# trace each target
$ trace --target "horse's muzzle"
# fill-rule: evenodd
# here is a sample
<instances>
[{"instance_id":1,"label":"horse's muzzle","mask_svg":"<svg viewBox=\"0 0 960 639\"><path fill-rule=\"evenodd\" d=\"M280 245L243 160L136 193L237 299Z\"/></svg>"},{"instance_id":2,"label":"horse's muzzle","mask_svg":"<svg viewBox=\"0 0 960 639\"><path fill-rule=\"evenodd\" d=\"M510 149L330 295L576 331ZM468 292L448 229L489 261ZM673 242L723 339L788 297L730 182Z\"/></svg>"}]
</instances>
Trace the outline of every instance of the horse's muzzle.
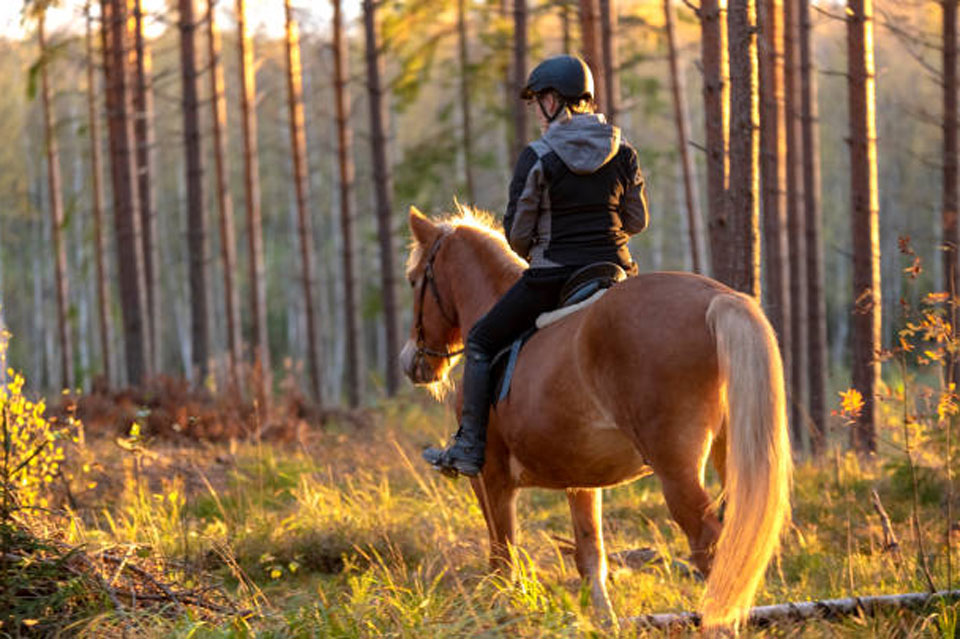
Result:
<instances>
[{"instance_id":1,"label":"horse's muzzle","mask_svg":"<svg viewBox=\"0 0 960 639\"><path fill-rule=\"evenodd\" d=\"M413 384L428 384L434 382L436 375L427 362L425 357L418 356L418 350L415 344L412 340L408 340L405 344L399 356L401 367L404 372Z\"/></svg>"}]
</instances>

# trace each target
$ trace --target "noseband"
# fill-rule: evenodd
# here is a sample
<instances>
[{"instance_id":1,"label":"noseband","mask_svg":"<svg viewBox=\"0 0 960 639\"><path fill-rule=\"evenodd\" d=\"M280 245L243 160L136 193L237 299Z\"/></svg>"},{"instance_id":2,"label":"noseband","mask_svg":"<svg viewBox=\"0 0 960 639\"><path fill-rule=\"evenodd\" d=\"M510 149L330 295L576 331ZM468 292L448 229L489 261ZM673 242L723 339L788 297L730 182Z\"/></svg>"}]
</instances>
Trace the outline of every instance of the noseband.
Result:
<instances>
[{"instance_id":1,"label":"noseband","mask_svg":"<svg viewBox=\"0 0 960 639\"><path fill-rule=\"evenodd\" d=\"M424 337L423 318L425 294L428 286L439 310L444 319L452 326L456 325L456 321L444 310L444 306L441 300L435 278L433 264L444 239L449 235L451 231L446 231L435 241L428 254L423 276L420 283L419 306L416 324L416 331L417 339L416 343L415 366L426 356L444 359L450 359L465 352L463 348L452 352L445 348L441 351L428 347Z\"/></svg>"}]
</instances>

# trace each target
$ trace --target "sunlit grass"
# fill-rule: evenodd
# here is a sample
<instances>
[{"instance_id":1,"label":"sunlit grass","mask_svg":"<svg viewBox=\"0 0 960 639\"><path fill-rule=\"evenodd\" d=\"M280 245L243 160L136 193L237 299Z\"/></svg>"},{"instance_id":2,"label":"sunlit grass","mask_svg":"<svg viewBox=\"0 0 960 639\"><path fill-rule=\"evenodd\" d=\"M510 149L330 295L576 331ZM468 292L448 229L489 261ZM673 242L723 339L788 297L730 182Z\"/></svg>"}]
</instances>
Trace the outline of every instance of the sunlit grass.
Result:
<instances>
[{"instance_id":1,"label":"sunlit grass","mask_svg":"<svg viewBox=\"0 0 960 639\"><path fill-rule=\"evenodd\" d=\"M71 524L64 533L72 543L132 549L164 558L177 581L189 583L202 572L215 575L253 616L210 621L179 614L139 613L129 620L106 607L76 630L87 636L111 636L125 624L144 637L614 637L615 631L594 617L571 556L564 553L572 534L566 498L560 491L524 490L517 505L521 528L513 575L491 575L487 568L487 537L481 512L466 481L450 481L431 471L419 458L420 445L442 440L453 424L450 410L407 397L379 408L369 428L332 424L291 446L252 442L214 448L200 446L177 448L161 442L146 442L135 452L107 440L87 442L86 458L97 460L92 474L97 489L79 495ZM800 464L796 477L793 520L780 555L771 565L756 604L925 590L927 582L917 568L915 535L910 526L912 484L892 452L877 463L862 463L851 455L835 455L819 465ZM654 548L663 560L636 571L611 565L610 596L621 619L652 612L696 610L704 585L684 569L689 551L685 537L669 515L654 476L604 492L604 524L609 553L645 546ZM900 637L905 636L951 636L959 614L954 606L938 606L928 611L749 631L746 636ZM949 583L944 549L943 482L934 473L921 481L921 520L931 572L939 589L957 584L960 558L953 556ZM899 554L884 553L881 525L869 502L873 488L880 494L902 544ZM618 636L662 636L626 623Z\"/></svg>"}]
</instances>

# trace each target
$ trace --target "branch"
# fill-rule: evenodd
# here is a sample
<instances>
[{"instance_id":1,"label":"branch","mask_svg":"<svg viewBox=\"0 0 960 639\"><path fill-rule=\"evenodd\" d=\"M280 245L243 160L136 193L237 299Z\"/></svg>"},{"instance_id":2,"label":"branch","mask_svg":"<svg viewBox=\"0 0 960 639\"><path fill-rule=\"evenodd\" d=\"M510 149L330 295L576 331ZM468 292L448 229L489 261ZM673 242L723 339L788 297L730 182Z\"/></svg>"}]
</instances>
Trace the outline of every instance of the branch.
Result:
<instances>
[{"instance_id":1,"label":"branch","mask_svg":"<svg viewBox=\"0 0 960 639\"><path fill-rule=\"evenodd\" d=\"M888 515L884 508L876 490L871 490L871 498L874 509L880 518L884 536L884 551L887 552L899 552L899 544Z\"/></svg>"},{"instance_id":2,"label":"branch","mask_svg":"<svg viewBox=\"0 0 960 639\"><path fill-rule=\"evenodd\" d=\"M700 7L694 4L688 0L682 0L683 4L692 10L695 15L699 18L701 12Z\"/></svg>"},{"instance_id":3,"label":"branch","mask_svg":"<svg viewBox=\"0 0 960 639\"><path fill-rule=\"evenodd\" d=\"M933 593L913 593L787 603L751 608L748 624L762 627L785 621L800 621L808 619L823 618L828 619L862 614L868 616L873 616L883 611L921 608L934 601L960 599L960 589ZM701 621L699 613L681 612L644 615L626 618L624 622L647 628L680 628L686 626L699 626Z\"/></svg>"},{"instance_id":4,"label":"branch","mask_svg":"<svg viewBox=\"0 0 960 639\"><path fill-rule=\"evenodd\" d=\"M830 12L826 10L815 4L810 3L810 8L824 16L831 19L841 21L846 21L846 17L842 15L838 15Z\"/></svg>"}]
</instances>

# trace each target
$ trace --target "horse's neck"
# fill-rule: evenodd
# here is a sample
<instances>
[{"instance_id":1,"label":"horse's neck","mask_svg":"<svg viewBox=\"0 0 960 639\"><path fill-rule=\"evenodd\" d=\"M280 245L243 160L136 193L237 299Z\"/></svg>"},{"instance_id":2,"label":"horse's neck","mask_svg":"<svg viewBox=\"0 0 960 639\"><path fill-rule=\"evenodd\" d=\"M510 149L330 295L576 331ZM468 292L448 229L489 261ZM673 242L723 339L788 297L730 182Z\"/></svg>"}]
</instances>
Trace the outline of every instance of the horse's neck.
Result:
<instances>
[{"instance_id":1,"label":"horse's neck","mask_svg":"<svg viewBox=\"0 0 960 639\"><path fill-rule=\"evenodd\" d=\"M453 256L455 289L454 294L461 331L465 340L470 329L519 278L523 269L511 256L504 254L499 246L470 238L474 241L459 242L457 246L457 254Z\"/></svg>"}]
</instances>

